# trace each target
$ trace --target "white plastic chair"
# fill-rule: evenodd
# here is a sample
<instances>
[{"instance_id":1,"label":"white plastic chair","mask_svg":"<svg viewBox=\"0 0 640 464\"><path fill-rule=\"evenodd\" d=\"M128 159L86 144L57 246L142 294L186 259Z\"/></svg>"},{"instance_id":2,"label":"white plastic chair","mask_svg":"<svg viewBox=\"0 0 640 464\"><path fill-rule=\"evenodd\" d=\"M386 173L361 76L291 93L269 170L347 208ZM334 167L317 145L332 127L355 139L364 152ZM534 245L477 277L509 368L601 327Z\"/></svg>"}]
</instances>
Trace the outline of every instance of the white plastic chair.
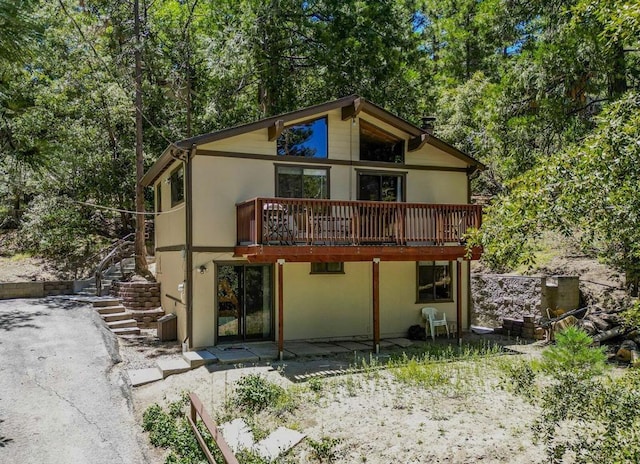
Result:
<instances>
[{"instance_id":1,"label":"white plastic chair","mask_svg":"<svg viewBox=\"0 0 640 464\"><path fill-rule=\"evenodd\" d=\"M445 313L442 313L442 319L437 319L437 312L435 308L431 307L425 307L421 309L422 313L422 316L428 323L432 339L435 341L436 328L441 326L445 327L447 334L447 338L449 338L449 329ZM427 337L428 335L427 328L425 326L425 333Z\"/></svg>"}]
</instances>

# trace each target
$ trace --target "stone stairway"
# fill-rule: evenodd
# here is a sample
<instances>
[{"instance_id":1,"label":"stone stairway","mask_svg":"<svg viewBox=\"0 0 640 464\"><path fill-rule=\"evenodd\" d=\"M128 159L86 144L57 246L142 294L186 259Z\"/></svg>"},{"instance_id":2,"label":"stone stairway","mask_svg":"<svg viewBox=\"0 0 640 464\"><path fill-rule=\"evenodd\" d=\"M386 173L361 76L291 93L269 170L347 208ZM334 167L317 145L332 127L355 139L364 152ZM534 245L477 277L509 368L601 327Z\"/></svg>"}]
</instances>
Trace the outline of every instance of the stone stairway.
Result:
<instances>
[{"instance_id":1,"label":"stone stairway","mask_svg":"<svg viewBox=\"0 0 640 464\"><path fill-rule=\"evenodd\" d=\"M117 335L140 335L137 320L132 317L131 312L124 307L119 299L111 298L105 298L93 301L93 307L100 315L112 332Z\"/></svg>"},{"instance_id":2,"label":"stone stairway","mask_svg":"<svg viewBox=\"0 0 640 464\"><path fill-rule=\"evenodd\" d=\"M127 258L123 260L122 270L119 264L112 266L103 273L102 282L102 294L107 296L110 292L112 283L115 280L122 280L127 276L133 274L135 268L135 264L133 258ZM90 296L95 296L97 291L95 283L95 277L89 279L90 284L77 294L79 295Z\"/></svg>"}]
</instances>

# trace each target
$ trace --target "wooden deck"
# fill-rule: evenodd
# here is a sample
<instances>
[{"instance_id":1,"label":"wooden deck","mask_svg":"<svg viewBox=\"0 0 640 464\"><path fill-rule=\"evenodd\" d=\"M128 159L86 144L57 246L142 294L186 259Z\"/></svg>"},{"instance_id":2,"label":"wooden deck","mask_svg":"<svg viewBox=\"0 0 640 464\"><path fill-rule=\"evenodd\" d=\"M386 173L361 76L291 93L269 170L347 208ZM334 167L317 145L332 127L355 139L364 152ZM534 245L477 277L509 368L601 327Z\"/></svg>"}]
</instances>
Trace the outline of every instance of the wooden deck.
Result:
<instances>
[{"instance_id":1,"label":"wooden deck","mask_svg":"<svg viewBox=\"0 0 640 464\"><path fill-rule=\"evenodd\" d=\"M474 205L406 203L278 198L256 198L237 205L237 236L236 255L262 255L265 261L273 262L275 256L297 261L364 261L376 256L386 260L400 260L429 259L453 260L465 256L464 235L468 229L481 227L482 207ZM471 259L478 259L481 250L475 249Z\"/></svg>"}]
</instances>

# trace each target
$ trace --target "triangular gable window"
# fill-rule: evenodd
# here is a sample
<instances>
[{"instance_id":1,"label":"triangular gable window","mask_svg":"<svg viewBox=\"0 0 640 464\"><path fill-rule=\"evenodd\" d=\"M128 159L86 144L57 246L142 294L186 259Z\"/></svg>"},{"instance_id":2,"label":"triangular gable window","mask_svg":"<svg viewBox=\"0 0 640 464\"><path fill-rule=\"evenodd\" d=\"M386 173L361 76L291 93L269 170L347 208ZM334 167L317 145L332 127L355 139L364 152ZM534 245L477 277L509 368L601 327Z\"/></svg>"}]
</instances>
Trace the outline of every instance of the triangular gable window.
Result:
<instances>
[{"instance_id":1,"label":"triangular gable window","mask_svg":"<svg viewBox=\"0 0 640 464\"><path fill-rule=\"evenodd\" d=\"M369 123L360 119L360 160L369 161L395 163L404 164L404 140Z\"/></svg>"}]
</instances>

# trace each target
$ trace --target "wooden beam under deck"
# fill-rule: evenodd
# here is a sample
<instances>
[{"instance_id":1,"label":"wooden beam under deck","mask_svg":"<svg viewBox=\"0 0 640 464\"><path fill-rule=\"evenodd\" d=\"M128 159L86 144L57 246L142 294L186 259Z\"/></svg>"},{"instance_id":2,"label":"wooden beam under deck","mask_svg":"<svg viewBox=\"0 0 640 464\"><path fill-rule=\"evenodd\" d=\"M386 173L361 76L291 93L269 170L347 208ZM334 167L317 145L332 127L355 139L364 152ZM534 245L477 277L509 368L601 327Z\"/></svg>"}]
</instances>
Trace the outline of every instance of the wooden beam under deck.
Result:
<instances>
[{"instance_id":1,"label":"wooden beam under deck","mask_svg":"<svg viewBox=\"0 0 640 464\"><path fill-rule=\"evenodd\" d=\"M482 252L481 247L474 247L470 257L467 257L467 247L458 245L452 246L316 246L294 245L289 246L271 245L251 245L249 246L237 246L234 250L234 257L245 257L251 263L275 263L279 259L284 259L288 262L354 262L371 261L375 258L380 258L381 261L430 261L434 260L447 261L455 261L459 258L478 260Z\"/></svg>"}]
</instances>

